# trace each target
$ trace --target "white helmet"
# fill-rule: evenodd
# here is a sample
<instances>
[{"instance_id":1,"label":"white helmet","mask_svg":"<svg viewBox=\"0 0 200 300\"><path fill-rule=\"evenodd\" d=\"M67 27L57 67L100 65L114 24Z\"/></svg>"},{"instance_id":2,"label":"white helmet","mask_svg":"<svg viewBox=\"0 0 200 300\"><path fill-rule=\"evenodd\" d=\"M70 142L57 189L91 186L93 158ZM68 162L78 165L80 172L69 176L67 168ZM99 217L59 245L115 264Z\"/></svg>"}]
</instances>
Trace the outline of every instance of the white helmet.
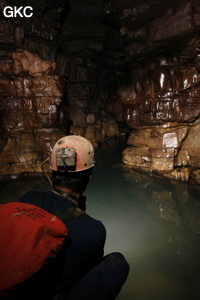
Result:
<instances>
[{"instance_id":1,"label":"white helmet","mask_svg":"<svg viewBox=\"0 0 200 300\"><path fill-rule=\"evenodd\" d=\"M58 140L54 146L51 155L51 163L50 167L52 171L67 172L76 172L83 171L92 167L93 167L95 162L94 157L94 149L92 145L86 138L80 136L72 135L70 136L66 136Z\"/></svg>"}]
</instances>

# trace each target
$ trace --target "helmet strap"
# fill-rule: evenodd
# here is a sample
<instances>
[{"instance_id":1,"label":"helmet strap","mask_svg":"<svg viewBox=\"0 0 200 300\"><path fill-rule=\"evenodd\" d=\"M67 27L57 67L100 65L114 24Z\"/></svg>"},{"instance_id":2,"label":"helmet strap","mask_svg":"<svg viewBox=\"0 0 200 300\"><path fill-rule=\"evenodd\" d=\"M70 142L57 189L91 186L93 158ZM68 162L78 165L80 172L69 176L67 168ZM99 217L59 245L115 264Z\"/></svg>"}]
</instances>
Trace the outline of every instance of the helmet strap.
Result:
<instances>
[{"instance_id":1,"label":"helmet strap","mask_svg":"<svg viewBox=\"0 0 200 300\"><path fill-rule=\"evenodd\" d=\"M64 167L66 173L68 170L64 157L62 157L62 160Z\"/></svg>"},{"instance_id":2,"label":"helmet strap","mask_svg":"<svg viewBox=\"0 0 200 300\"><path fill-rule=\"evenodd\" d=\"M54 191L59 194L63 196L64 198L68 198L78 203L79 199L73 195L69 193L63 191L54 187L53 190Z\"/></svg>"}]
</instances>

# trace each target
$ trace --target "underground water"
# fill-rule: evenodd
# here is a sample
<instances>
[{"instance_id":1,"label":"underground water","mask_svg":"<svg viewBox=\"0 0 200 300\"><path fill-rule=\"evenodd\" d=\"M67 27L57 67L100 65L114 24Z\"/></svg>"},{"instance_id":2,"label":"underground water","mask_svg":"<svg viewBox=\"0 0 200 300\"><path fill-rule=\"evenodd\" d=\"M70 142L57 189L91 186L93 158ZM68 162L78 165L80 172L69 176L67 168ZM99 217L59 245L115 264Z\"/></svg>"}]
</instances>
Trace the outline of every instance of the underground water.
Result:
<instances>
[{"instance_id":1,"label":"underground water","mask_svg":"<svg viewBox=\"0 0 200 300\"><path fill-rule=\"evenodd\" d=\"M105 254L117 251L123 253L130 265L130 274L117 300L162 300L168 299L173 300L195 300L200 299L200 203L199 195L200 187L179 182L171 182L170 180L134 171L130 172L122 170L119 166L123 144L115 139L98 148L96 152L96 165L94 173L86 193L87 199L87 213L103 222L107 230L107 239L105 249ZM33 179L13 180L1 182L1 202L17 201L29 189L46 190L50 188L48 182L37 178Z\"/></svg>"}]
</instances>

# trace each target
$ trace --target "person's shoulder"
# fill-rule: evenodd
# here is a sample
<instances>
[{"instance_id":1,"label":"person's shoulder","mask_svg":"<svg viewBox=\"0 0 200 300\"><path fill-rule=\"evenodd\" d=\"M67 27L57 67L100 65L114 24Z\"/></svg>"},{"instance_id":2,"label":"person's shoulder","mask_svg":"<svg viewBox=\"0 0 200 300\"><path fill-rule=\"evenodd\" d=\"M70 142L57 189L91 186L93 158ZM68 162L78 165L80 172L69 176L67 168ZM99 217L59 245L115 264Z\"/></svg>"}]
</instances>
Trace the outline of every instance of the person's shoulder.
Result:
<instances>
[{"instance_id":1,"label":"person's shoulder","mask_svg":"<svg viewBox=\"0 0 200 300\"><path fill-rule=\"evenodd\" d=\"M98 232L99 230L102 234L106 234L106 230L104 224L99 220L98 220L91 216L86 213L85 216L87 220L87 222L89 225L91 229L91 230L95 230L95 232L98 228Z\"/></svg>"},{"instance_id":2,"label":"person's shoulder","mask_svg":"<svg viewBox=\"0 0 200 300\"><path fill-rule=\"evenodd\" d=\"M94 218L87 214L86 213L85 220L85 227L87 234L85 235L90 237L90 241L92 240L95 244L96 245L100 245L100 247L103 247L105 243L106 237L106 229L104 225L101 221ZM84 216L82 220L84 222ZM84 223L83 225L84 228Z\"/></svg>"},{"instance_id":3,"label":"person's shoulder","mask_svg":"<svg viewBox=\"0 0 200 300\"><path fill-rule=\"evenodd\" d=\"M19 202L27 203L31 203L32 201L33 196L38 192L35 190L31 190L27 192L19 199Z\"/></svg>"}]
</instances>

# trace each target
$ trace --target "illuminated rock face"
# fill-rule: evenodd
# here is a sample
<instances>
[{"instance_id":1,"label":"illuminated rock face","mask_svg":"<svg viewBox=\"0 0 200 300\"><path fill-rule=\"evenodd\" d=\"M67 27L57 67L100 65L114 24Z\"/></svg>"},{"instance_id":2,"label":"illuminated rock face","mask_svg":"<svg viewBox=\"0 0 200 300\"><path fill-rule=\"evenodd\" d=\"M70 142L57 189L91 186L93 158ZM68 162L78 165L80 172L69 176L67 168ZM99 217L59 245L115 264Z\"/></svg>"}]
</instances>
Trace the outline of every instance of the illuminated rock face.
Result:
<instances>
[{"instance_id":1,"label":"illuminated rock face","mask_svg":"<svg viewBox=\"0 0 200 300\"><path fill-rule=\"evenodd\" d=\"M185 53L180 56L173 59L177 64L170 63L166 58L160 59L159 63L155 64L150 76L140 78L141 73L138 69L138 75L133 85L119 89L117 100L123 105L123 118L129 126L137 131L130 134L128 144L132 146L128 148L123 152L123 162L128 165L150 171L155 171L169 177L187 181L200 182L199 174L200 164L200 133L199 129L200 103L200 91L199 87L200 81L196 57L198 57L197 44L197 40L193 48L194 52L193 60L187 57ZM184 65L181 63L184 55Z\"/></svg>"},{"instance_id":2,"label":"illuminated rock face","mask_svg":"<svg viewBox=\"0 0 200 300\"><path fill-rule=\"evenodd\" d=\"M62 87L59 75L57 75L55 62L41 60L37 55L32 54L28 51L19 50L11 54L9 58L2 63L0 67L1 90L0 103L0 110L2 111L1 120L3 125L1 128L2 133L1 140L2 140L0 160L1 166L0 175L11 175L26 172L41 172L41 163L49 154L55 142L63 135L56 124L59 114L60 97L62 96Z\"/></svg>"},{"instance_id":3,"label":"illuminated rock face","mask_svg":"<svg viewBox=\"0 0 200 300\"><path fill-rule=\"evenodd\" d=\"M165 3L158 1L159 7L154 3L139 1L131 4L126 1L116 4L111 0L107 10L107 15L113 15L117 13L120 17L120 30L125 46L125 56L126 64L131 68L131 84L118 86L113 101L113 109L118 119L123 119L132 130L128 140L128 146L123 153L123 162L130 167L158 173L168 177L187 181L200 182L200 136L199 127L200 105L200 41L199 37L200 27L199 17L200 7L196 2L193 7L189 1L185 1L178 7L176 1Z\"/></svg>"},{"instance_id":4,"label":"illuminated rock face","mask_svg":"<svg viewBox=\"0 0 200 300\"><path fill-rule=\"evenodd\" d=\"M75 134L85 136L95 145L99 142L119 135L118 126L112 115L102 110L95 111L91 113L87 113L88 106L82 90L77 97L71 96L70 107L60 105L63 97L63 90L62 79L57 70L55 61L42 60L39 56L28 51L20 49L9 54L0 66L0 82L1 94L0 98L1 124L0 128L1 134L1 148L0 161L1 165L0 176L11 175L16 175L22 173L27 173L42 172L41 165L45 158L49 156L54 144L58 139L67 134ZM72 93L78 93L75 87Z\"/></svg>"},{"instance_id":5,"label":"illuminated rock face","mask_svg":"<svg viewBox=\"0 0 200 300\"><path fill-rule=\"evenodd\" d=\"M105 36L105 27L103 23L103 2L98 0L85 2L81 4L79 0L67 1L44 1L36 0L32 3L8 0L1 0L0 5L0 104L0 162L1 166L0 177L6 175L15 175L25 172L30 173L41 172L41 163L48 155L55 142L58 138L67 134L75 134L86 136L95 146L99 142L119 135L117 123L111 114L106 111L106 96L101 86L107 85L108 75L104 71L100 73L100 69L105 70L100 66ZM3 8L7 6L21 7L29 4L33 8L31 17L9 17L3 16Z\"/></svg>"},{"instance_id":6,"label":"illuminated rock face","mask_svg":"<svg viewBox=\"0 0 200 300\"><path fill-rule=\"evenodd\" d=\"M139 129L135 132L130 134L128 141L129 147L123 151L123 162L128 165L147 171L154 171L165 176L182 180L187 181L190 179L195 182L200 182L199 174L200 162L200 119L191 123L179 125L177 122L169 123L165 123L161 125Z\"/></svg>"},{"instance_id":7,"label":"illuminated rock face","mask_svg":"<svg viewBox=\"0 0 200 300\"><path fill-rule=\"evenodd\" d=\"M135 128L146 125L162 124L164 122L175 122L173 121L183 122L187 121L197 116L200 112L200 90L199 86L200 80L197 63L195 56L192 62L189 58L187 64L182 65L181 61L184 54L182 56L174 58L175 64L170 63L168 59L163 57L156 60L153 68L147 64L147 68L145 71L138 69L132 79L133 84L119 87L116 96L116 102L120 103L123 107L123 117L126 122L131 128Z\"/></svg>"},{"instance_id":8,"label":"illuminated rock face","mask_svg":"<svg viewBox=\"0 0 200 300\"><path fill-rule=\"evenodd\" d=\"M199 127L200 105L200 81L198 61L200 40L190 43L190 54L193 53L192 59L188 54L189 50L187 49L178 56L171 59L166 58L162 58L155 60L154 67L147 65L147 70L143 71L138 69L137 75L133 76L133 84L128 86L121 86L116 94L116 100L123 108L123 117L129 127L137 131L130 134L128 142L131 147L127 148L123 153L123 162L128 165L145 170L158 172L166 176L182 180L189 180L200 183L199 173L200 165L200 134Z\"/></svg>"}]
</instances>

